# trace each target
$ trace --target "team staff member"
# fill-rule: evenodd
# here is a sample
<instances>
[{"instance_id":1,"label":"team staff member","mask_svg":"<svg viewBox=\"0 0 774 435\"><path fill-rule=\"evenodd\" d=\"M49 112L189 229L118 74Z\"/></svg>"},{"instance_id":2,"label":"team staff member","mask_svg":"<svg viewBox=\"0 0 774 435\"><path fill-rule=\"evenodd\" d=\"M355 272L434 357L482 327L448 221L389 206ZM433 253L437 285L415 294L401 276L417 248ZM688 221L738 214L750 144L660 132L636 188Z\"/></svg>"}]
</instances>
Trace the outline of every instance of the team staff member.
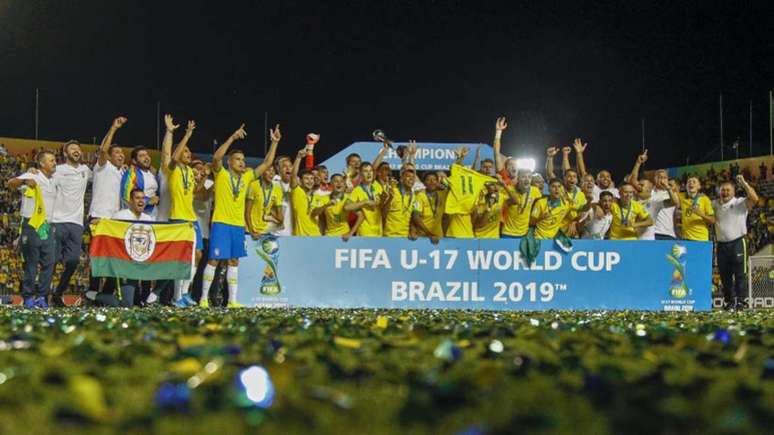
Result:
<instances>
[{"instance_id":1,"label":"team staff member","mask_svg":"<svg viewBox=\"0 0 774 435\"><path fill-rule=\"evenodd\" d=\"M747 197L735 197L736 186L728 181L721 184L719 198L713 202L716 220L715 226L717 255L717 261L721 278L726 307L738 309L747 307L744 301L747 294L746 266L747 262L747 247L745 237L747 233L747 219L748 211L752 209L759 199L757 193L746 181L742 175L737 175L736 183L744 189Z\"/></svg>"},{"instance_id":2,"label":"team staff member","mask_svg":"<svg viewBox=\"0 0 774 435\"><path fill-rule=\"evenodd\" d=\"M634 200L635 190L633 186L628 183L623 183L619 189L620 195L620 199L618 203L614 203L610 206L612 217L612 221L610 231L610 239L615 240L637 240L639 234L637 229L646 228L653 224L653 220L643 206L638 202Z\"/></svg>"},{"instance_id":3,"label":"team staff member","mask_svg":"<svg viewBox=\"0 0 774 435\"><path fill-rule=\"evenodd\" d=\"M305 159L306 148L299 151L292 168L290 201L293 214L293 221L294 235L310 237L317 236L321 236L319 216L322 210L316 213L312 212L323 204L322 197L314 194L314 186L315 180L311 170L304 169L299 176L299 169L301 162Z\"/></svg>"},{"instance_id":4,"label":"team staff member","mask_svg":"<svg viewBox=\"0 0 774 435\"><path fill-rule=\"evenodd\" d=\"M79 263L82 246L84 223L84 198L87 185L92 178L92 170L80 162L83 155L78 141L68 141L63 148L66 159L66 163L58 165L52 179L57 189L56 200L53 209L52 221L55 227L56 261L62 263L64 268L61 274L59 283L52 296L52 305L57 306L64 306L62 295L69 286L71 278Z\"/></svg>"},{"instance_id":5,"label":"team staff member","mask_svg":"<svg viewBox=\"0 0 774 435\"><path fill-rule=\"evenodd\" d=\"M222 159L234 141L245 138L247 134L243 124L214 152L212 165L215 176L215 198L209 252L208 263L203 274L202 296L198 305L208 307L209 303L208 298L216 267L221 260L227 262L228 307L235 308L243 306L237 301L239 258L246 256L245 241L245 203L247 187L255 178L259 178L272 163L281 135L278 124L270 133L272 143L264 161L253 170L246 170L244 153L238 149L229 151L228 169L223 168Z\"/></svg>"},{"instance_id":6,"label":"team staff member","mask_svg":"<svg viewBox=\"0 0 774 435\"><path fill-rule=\"evenodd\" d=\"M560 180L556 179L552 179L549 183L549 196L540 198L533 206L531 223L535 228L535 239L553 239L560 230L567 214L571 211L574 204L571 199L567 195Z\"/></svg>"},{"instance_id":7,"label":"team staff member","mask_svg":"<svg viewBox=\"0 0 774 435\"><path fill-rule=\"evenodd\" d=\"M601 192L599 203L591 203L589 212L583 213L583 217L579 223L581 230L581 239L601 240L606 238L612 222L613 216L611 212L611 207L616 202L611 192Z\"/></svg>"},{"instance_id":8,"label":"team staff member","mask_svg":"<svg viewBox=\"0 0 774 435\"><path fill-rule=\"evenodd\" d=\"M47 296L50 290L55 263L55 236L53 227L49 226L54 210L57 192L53 177L57 168L55 155L48 151L42 151L36 156L38 171L26 173L11 179L5 184L8 189L22 189L22 198L20 212L22 218L21 225L21 249L24 273L21 285L21 291L25 308L48 308Z\"/></svg>"},{"instance_id":9,"label":"team staff member","mask_svg":"<svg viewBox=\"0 0 774 435\"><path fill-rule=\"evenodd\" d=\"M716 220L714 214L712 203L708 197L700 193L701 185L700 180L696 177L688 177L686 184L686 194L678 196L676 193L670 190L670 195L672 200L681 211L682 235L685 240L704 241L709 241L709 226L715 224Z\"/></svg>"}]
</instances>

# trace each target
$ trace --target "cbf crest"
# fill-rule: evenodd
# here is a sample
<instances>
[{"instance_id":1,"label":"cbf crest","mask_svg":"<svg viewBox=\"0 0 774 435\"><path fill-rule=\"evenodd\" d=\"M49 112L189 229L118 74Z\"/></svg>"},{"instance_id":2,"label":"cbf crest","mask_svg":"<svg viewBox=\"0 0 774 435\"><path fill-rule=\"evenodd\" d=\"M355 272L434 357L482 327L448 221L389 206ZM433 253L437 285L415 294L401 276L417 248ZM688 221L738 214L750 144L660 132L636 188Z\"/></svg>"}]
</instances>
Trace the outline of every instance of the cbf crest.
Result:
<instances>
[{"instance_id":1,"label":"cbf crest","mask_svg":"<svg viewBox=\"0 0 774 435\"><path fill-rule=\"evenodd\" d=\"M143 262L149 259L152 255L154 251L156 243L156 238L155 233L151 225L139 224L132 224L126 231L124 236L125 248L127 253L132 260L136 262Z\"/></svg>"}]
</instances>

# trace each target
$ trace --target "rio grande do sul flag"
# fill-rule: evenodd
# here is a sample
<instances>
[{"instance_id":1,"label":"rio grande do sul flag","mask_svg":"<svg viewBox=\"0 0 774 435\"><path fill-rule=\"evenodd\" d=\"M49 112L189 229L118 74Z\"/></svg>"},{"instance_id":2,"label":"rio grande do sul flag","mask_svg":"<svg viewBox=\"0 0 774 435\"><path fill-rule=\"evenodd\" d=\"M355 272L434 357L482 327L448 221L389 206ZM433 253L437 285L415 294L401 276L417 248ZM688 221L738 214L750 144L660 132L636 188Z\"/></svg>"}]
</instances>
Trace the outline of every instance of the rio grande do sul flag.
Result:
<instances>
[{"instance_id":1,"label":"rio grande do sul flag","mask_svg":"<svg viewBox=\"0 0 774 435\"><path fill-rule=\"evenodd\" d=\"M140 280L190 279L194 253L195 233L192 223L168 223L130 222L105 219L101 219L92 228L92 238L90 248L91 267L93 276L102 277L115 277Z\"/></svg>"}]
</instances>

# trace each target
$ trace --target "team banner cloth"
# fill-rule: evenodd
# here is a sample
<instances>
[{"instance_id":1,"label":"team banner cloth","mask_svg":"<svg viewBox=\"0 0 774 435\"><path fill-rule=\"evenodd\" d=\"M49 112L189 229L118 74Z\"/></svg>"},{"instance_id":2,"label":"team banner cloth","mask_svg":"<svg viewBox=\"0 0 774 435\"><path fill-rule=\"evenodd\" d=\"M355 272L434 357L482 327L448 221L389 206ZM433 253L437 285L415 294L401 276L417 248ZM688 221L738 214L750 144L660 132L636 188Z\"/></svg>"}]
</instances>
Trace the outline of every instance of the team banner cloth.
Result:
<instances>
[{"instance_id":1,"label":"team banner cloth","mask_svg":"<svg viewBox=\"0 0 774 435\"><path fill-rule=\"evenodd\" d=\"M100 219L92 228L92 238L90 248L91 269L94 277L113 277L141 280L181 279L190 279L195 239L195 232L191 222L181 223L129 222L106 219Z\"/></svg>"}]
</instances>

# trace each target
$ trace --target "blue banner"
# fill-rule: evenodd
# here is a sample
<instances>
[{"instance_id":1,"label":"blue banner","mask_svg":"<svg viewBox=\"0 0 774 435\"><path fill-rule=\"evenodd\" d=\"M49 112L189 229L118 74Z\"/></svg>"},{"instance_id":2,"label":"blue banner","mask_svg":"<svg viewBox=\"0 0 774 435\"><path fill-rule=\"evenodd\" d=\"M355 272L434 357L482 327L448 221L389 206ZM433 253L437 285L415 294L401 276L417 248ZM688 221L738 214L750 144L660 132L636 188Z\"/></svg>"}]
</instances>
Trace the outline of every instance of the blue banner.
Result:
<instances>
[{"instance_id":1,"label":"blue banner","mask_svg":"<svg viewBox=\"0 0 774 435\"><path fill-rule=\"evenodd\" d=\"M552 241L542 241L541 252L532 265L527 265L519 253L519 240L444 239L435 246L426 239L412 241L396 238L353 238L347 243L338 238L268 237L258 241L248 239L248 257L241 260L239 270L239 301L247 306L366 308L526 310L623 310L694 311L711 309L711 270L712 246L710 242L670 241L608 241L574 240L571 252L559 250Z\"/></svg>"},{"instance_id":2,"label":"blue banner","mask_svg":"<svg viewBox=\"0 0 774 435\"><path fill-rule=\"evenodd\" d=\"M456 158L455 150L462 146L468 147L469 152L464 161L465 165L472 165L476 151L480 146L481 150L480 159L493 159L493 149L490 145L482 144L454 143L418 143L416 159L417 170L448 170ZM377 142L355 142L321 163L327 167L330 173L342 172L346 165L346 156L353 153L359 154L363 161L373 162L383 145ZM401 160L395 151L399 146L409 144L405 142L395 142L392 149L385 155L384 161L389 163L393 170L400 169Z\"/></svg>"}]
</instances>

